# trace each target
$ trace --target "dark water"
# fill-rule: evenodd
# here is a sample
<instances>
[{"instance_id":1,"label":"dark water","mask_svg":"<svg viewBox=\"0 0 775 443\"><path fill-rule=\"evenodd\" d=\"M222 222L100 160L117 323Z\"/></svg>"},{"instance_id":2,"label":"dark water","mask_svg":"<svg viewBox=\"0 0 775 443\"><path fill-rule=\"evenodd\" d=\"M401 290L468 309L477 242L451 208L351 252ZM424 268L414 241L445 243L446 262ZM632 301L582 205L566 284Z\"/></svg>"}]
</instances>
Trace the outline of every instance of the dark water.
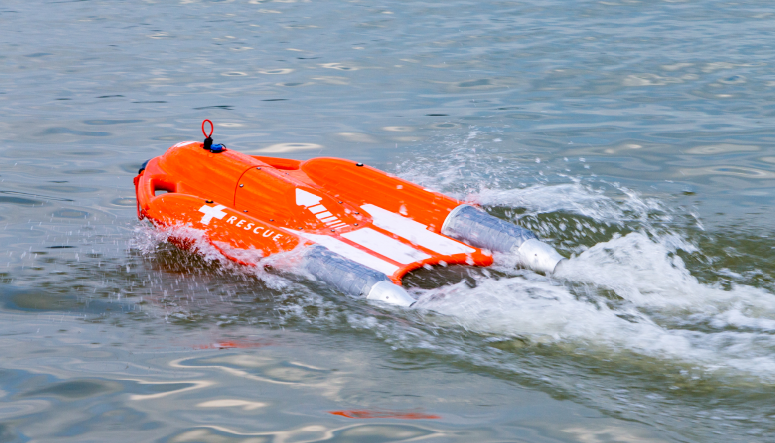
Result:
<instances>
[{"instance_id":1,"label":"dark water","mask_svg":"<svg viewBox=\"0 0 775 443\"><path fill-rule=\"evenodd\" d=\"M773 185L775 181L773 5L769 2L673 1L402 2L326 1L96 1L50 2L5 0L0 6L0 133L0 441L276 441L766 442L775 436L775 294ZM198 127L204 117L216 121L215 140L244 152L304 159L322 155L356 159L485 207L490 213L528 226L572 260L555 279L514 269L506 256L492 269L443 268L413 273L404 283L420 301L415 309L396 309L347 298L321 285L286 276L242 269L211 256L200 257L176 250L136 218L132 179L141 163L179 141L202 138Z\"/></svg>"}]
</instances>

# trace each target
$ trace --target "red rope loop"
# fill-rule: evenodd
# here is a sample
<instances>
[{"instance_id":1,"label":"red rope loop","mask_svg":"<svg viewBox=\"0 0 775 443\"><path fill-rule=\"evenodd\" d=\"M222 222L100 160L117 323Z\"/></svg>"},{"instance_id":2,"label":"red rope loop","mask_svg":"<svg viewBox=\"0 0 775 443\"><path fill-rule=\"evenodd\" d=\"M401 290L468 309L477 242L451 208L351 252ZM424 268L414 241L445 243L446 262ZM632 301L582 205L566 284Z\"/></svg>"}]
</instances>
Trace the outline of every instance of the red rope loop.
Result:
<instances>
[{"instance_id":1,"label":"red rope loop","mask_svg":"<svg viewBox=\"0 0 775 443\"><path fill-rule=\"evenodd\" d=\"M206 138L210 138L214 130L214 126L212 122L208 119L204 119L202 123L202 131ZM211 128L209 134L205 131L205 123L209 123Z\"/></svg>"}]
</instances>

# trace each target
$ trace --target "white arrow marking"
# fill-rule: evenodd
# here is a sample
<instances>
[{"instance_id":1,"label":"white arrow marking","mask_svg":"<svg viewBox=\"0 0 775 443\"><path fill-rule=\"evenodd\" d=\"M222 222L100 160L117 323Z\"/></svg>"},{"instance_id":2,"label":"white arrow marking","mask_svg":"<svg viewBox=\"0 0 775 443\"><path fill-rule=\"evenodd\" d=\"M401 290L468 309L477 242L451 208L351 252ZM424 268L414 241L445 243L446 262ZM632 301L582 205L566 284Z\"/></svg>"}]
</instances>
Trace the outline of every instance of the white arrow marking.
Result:
<instances>
[{"instance_id":1,"label":"white arrow marking","mask_svg":"<svg viewBox=\"0 0 775 443\"><path fill-rule=\"evenodd\" d=\"M322 197L316 195L308 192L299 188L296 188L296 204L301 205L306 207L310 207L318 204L322 198Z\"/></svg>"},{"instance_id":2,"label":"white arrow marking","mask_svg":"<svg viewBox=\"0 0 775 443\"><path fill-rule=\"evenodd\" d=\"M224 218L228 214L221 210L227 208L222 205L212 206L204 205L198 210L204 214L200 222L205 225L209 225L210 221L214 218L219 220Z\"/></svg>"},{"instance_id":3,"label":"white arrow marking","mask_svg":"<svg viewBox=\"0 0 775 443\"><path fill-rule=\"evenodd\" d=\"M314 214L315 214L318 219L329 225L334 224L341 223L339 219L326 209L320 202L323 198L321 197L299 188L296 188L296 201L297 205L303 206Z\"/></svg>"}]
</instances>

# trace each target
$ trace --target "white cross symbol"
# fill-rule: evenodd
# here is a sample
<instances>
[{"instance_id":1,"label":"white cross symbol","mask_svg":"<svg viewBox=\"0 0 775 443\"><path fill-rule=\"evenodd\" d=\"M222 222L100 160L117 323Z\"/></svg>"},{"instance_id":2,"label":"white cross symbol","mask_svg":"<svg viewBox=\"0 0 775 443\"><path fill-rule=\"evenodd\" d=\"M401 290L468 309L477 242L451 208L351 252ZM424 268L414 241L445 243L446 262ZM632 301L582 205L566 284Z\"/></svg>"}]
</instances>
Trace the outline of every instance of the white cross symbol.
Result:
<instances>
[{"instance_id":1,"label":"white cross symbol","mask_svg":"<svg viewBox=\"0 0 775 443\"><path fill-rule=\"evenodd\" d=\"M227 214L221 210L225 208L223 205L211 206L204 205L198 210L204 214L200 222L205 225L209 225L210 221L214 218L219 219L223 219Z\"/></svg>"}]
</instances>

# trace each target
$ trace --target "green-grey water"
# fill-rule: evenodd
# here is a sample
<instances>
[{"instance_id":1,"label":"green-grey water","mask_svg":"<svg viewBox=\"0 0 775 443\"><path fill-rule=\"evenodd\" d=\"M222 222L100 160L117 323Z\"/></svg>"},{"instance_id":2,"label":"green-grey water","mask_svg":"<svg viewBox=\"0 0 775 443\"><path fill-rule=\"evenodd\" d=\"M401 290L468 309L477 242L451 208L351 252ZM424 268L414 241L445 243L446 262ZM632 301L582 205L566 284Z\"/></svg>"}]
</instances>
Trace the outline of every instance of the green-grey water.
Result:
<instances>
[{"instance_id":1,"label":"green-grey water","mask_svg":"<svg viewBox=\"0 0 775 443\"><path fill-rule=\"evenodd\" d=\"M308 442L312 441L731 442L767 442L775 435L775 293L773 186L775 182L773 4L761 1L510 1L386 2L297 0L4 2L0 6L0 322L0 441ZM419 302L411 309L393 308L347 297L317 283L292 276L240 268L213 255L179 251L137 216L132 180L141 164L179 141L201 139L200 124L207 117L215 122L215 140L243 152L301 159L327 155L355 159L481 206L494 215L527 226L571 260L552 278L511 267L513 258L503 256L492 269L444 267L410 274L404 284Z\"/></svg>"}]
</instances>

